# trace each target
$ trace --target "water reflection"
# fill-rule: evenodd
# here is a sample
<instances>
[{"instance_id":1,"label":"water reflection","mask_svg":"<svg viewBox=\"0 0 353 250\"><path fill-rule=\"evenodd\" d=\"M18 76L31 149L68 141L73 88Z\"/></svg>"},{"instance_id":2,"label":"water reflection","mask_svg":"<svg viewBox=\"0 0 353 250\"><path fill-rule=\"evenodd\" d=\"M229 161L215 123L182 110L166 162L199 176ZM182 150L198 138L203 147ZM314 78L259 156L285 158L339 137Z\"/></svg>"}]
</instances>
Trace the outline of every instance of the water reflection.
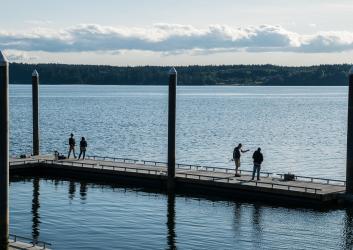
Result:
<instances>
[{"instance_id":1,"label":"water reflection","mask_svg":"<svg viewBox=\"0 0 353 250\"><path fill-rule=\"evenodd\" d=\"M87 183L83 181L81 181L80 184L80 197L81 201L85 201L87 197L86 198L87 194ZM114 189L113 190L114 192Z\"/></svg>"},{"instance_id":2,"label":"water reflection","mask_svg":"<svg viewBox=\"0 0 353 250\"><path fill-rule=\"evenodd\" d=\"M262 208L259 204L255 203L253 207L252 214L253 235L253 241L255 245L256 248L259 249L261 248L262 236L263 227L262 226Z\"/></svg>"},{"instance_id":3,"label":"water reflection","mask_svg":"<svg viewBox=\"0 0 353 250\"><path fill-rule=\"evenodd\" d=\"M234 205L234 218L233 229L235 230L233 230L235 234L235 237L238 237L239 233L240 235L241 221L241 206L240 204L236 202Z\"/></svg>"},{"instance_id":4,"label":"water reflection","mask_svg":"<svg viewBox=\"0 0 353 250\"><path fill-rule=\"evenodd\" d=\"M167 238L167 242L169 249L176 249L176 242L175 237L176 239L175 226L175 193L171 192L168 193L167 210L167 232L168 230Z\"/></svg>"},{"instance_id":5,"label":"water reflection","mask_svg":"<svg viewBox=\"0 0 353 250\"><path fill-rule=\"evenodd\" d=\"M353 241L353 208L349 208L345 209L346 213L344 219L343 238L342 248L345 249L352 249Z\"/></svg>"},{"instance_id":6,"label":"water reflection","mask_svg":"<svg viewBox=\"0 0 353 250\"><path fill-rule=\"evenodd\" d=\"M76 185L74 181L70 180L69 183L69 190L68 190L69 192L69 196L68 196L70 200L74 200L73 199L75 196L76 189Z\"/></svg>"},{"instance_id":7,"label":"water reflection","mask_svg":"<svg viewBox=\"0 0 353 250\"><path fill-rule=\"evenodd\" d=\"M34 178L33 181L33 190L32 207L32 211L31 209L32 215L32 237L34 241L37 241L39 237L40 231L40 217L39 213L40 203L39 199L40 193L40 183L39 178Z\"/></svg>"}]
</instances>

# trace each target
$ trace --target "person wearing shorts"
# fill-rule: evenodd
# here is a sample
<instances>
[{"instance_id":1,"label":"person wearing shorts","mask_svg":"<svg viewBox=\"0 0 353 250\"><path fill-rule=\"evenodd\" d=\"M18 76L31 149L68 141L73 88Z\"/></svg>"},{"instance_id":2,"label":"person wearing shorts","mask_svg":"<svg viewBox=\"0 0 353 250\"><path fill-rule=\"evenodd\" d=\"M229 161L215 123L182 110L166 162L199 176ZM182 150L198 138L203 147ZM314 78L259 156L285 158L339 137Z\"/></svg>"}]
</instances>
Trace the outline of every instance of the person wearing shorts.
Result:
<instances>
[{"instance_id":1,"label":"person wearing shorts","mask_svg":"<svg viewBox=\"0 0 353 250\"><path fill-rule=\"evenodd\" d=\"M235 176L239 177L240 175L239 173L238 175L238 170L240 167L240 163L241 165L240 161L241 153L244 153L250 151L248 150L242 150L241 147L242 149L242 144L240 143L239 142L238 146L235 147L233 151L233 159L235 163Z\"/></svg>"}]
</instances>

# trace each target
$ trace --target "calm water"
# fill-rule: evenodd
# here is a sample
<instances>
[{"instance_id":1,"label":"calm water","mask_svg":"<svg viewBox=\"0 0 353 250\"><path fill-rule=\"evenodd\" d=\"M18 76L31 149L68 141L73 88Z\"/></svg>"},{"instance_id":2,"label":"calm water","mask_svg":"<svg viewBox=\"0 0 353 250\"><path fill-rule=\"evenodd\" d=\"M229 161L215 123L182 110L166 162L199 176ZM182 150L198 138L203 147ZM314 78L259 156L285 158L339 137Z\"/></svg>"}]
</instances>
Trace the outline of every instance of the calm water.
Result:
<instances>
[{"instance_id":1,"label":"calm water","mask_svg":"<svg viewBox=\"0 0 353 250\"><path fill-rule=\"evenodd\" d=\"M350 249L352 242L353 211L347 210L323 211L284 208L238 202L213 201L201 198L181 197L169 198L163 194L148 192L144 190L95 185L90 183L36 179L11 181L11 232L25 236L32 236L53 243L55 249L164 249L168 248L191 249ZM235 144L242 142L245 148L252 151L261 145L265 159L262 169L276 173L291 172L296 174L344 179L345 174L347 87L180 87L178 91L177 122L177 162L199 164L223 167L232 167L231 156ZM41 151L51 153L55 150L66 152L68 135L73 132L77 137L85 136L89 145L88 154L166 161L167 129L167 87L97 86L41 86L40 95ZM31 86L12 85L10 89L11 135L11 154L31 153ZM242 169L251 169L251 152L242 156Z\"/></svg>"}]
</instances>

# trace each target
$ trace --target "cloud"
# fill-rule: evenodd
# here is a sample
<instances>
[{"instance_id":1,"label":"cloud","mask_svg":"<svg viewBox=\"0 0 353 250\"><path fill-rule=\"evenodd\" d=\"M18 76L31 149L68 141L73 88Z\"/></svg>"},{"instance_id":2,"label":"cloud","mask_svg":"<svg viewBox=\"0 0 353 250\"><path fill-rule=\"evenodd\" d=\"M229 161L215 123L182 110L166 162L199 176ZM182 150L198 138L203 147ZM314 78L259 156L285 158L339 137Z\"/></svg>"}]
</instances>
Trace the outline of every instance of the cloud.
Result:
<instances>
[{"instance_id":1,"label":"cloud","mask_svg":"<svg viewBox=\"0 0 353 250\"><path fill-rule=\"evenodd\" d=\"M6 49L5 54L7 58L10 62L28 62L39 59L35 56L31 56L27 53L22 51L12 50L7 50Z\"/></svg>"},{"instance_id":2,"label":"cloud","mask_svg":"<svg viewBox=\"0 0 353 250\"><path fill-rule=\"evenodd\" d=\"M48 20L26 20L25 23L35 25L48 25L53 23L52 21Z\"/></svg>"},{"instance_id":3,"label":"cloud","mask_svg":"<svg viewBox=\"0 0 353 250\"><path fill-rule=\"evenodd\" d=\"M233 27L225 25L211 25L206 28L197 28L191 25L169 24L160 23L147 27L119 27L103 26L95 24L82 24L59 30L44 28L39 28L26 32L18 32L0 31L0 48L24 51L69 52L76 52L113 51L136 50L160 52L165 54L186 53L192 53L205 54L209 53L233 51L262 52L272 51L281 52L300 52L304 53L337 52L353 50L353 32L342 31L322 32L309 35L300 34L287 30L280 26L266 25L243 27Z\"/></svg>"}]
</instances>

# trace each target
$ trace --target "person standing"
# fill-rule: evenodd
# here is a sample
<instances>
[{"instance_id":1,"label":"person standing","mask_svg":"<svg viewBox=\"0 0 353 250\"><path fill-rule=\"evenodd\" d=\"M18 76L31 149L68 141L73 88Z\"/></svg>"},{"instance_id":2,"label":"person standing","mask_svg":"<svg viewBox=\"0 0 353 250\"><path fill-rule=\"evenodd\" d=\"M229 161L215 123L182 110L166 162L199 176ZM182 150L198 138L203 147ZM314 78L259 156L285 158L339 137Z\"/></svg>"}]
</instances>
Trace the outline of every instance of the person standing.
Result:
<instances>
[{"instance_id":1,"label":"person standing","mask_svg":"<svg viewBox=\"0 0 353 250\"><path fill-rule=\"evenodd\" d=\"M72 150L75 159L76 159L75 150L75 140L73 136L75 136L71 133L69 140L69 146L68 158L69 160L70 156Z\"/></svg>"},{"instance_id":2,"label":"person standing","mask_svg":"<svg viewBox=\"0 0 353 250\"><path fill-rule=\"evenodd\" d=\"M81 155L83 156L83 160L85 159L85 155L87 146L87 140L86 142L85 137L82 137L80 143L80 153L78 159L80 159Z\"/></svg>"},{"instance_id":3,"label":"person standing","mask_svg":"<svg viewBox=\"0 0 353 250\"><path fill-rule=\"evenodd\" d=\"M261 148L258 148L253 154L253 162L254 164L252 176L252 180L254 180L255 174L257 171L257 180L260 180L260 171L261 165L263 161L263 154L261 152Z\"/></svg>"},{"instance_id":4,"label":"person standing","mask_svg":"<svg viewBox=\"0 0 353 250\"><path fill-rule=\"evenodd\" d=\"M235 163L235 176L241 176L238 174L238 170L240 167L240 161L241 153L244 153L250 151L248 150L242 150L241 147L242 149L242 144L240 143L239 142L238 146L235 147L233 151L233 159Z\"/></svg>"}]
</instances>

